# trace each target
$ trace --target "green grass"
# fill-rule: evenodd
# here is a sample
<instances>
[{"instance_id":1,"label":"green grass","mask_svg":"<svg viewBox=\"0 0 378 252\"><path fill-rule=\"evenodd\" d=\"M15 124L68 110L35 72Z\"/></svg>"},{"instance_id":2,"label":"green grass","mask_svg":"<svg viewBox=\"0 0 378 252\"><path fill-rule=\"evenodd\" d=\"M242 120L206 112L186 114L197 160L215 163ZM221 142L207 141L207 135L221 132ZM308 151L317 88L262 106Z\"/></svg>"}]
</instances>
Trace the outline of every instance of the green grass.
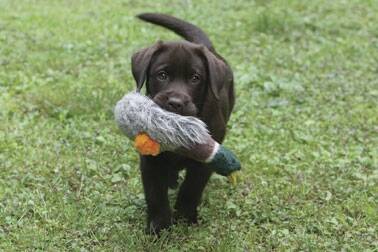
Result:
<instances>
[{"instance_id":1,"label":"green grass","mask_svg":"<svg viewBox=\"0 0 378 252\"><path fill-rule=\"evenodd\" d=\"M378 241L378 2L374 0L257 1L132 1L22 1L0 0L0 250L81 251L91 250L126 251L317 251L377 251ZM219 52L229 61L235 72L237 103L229 125L229 133L225 144L237 153L243 164L243 181L235 188L231 188L222 176L213 176L206 190L200 210L201 220L198 226L178 225L158 239L144 235L145 206L138 168L138 158L130 143L118 130L113 120L112 109L118 99L135 86L130 70L130 58L133 51L151 44L160 39L176 39L175 35L163 29L137 21L133 16L145 10L170 13L193 22L207 31Z\"/></svg>"}]
</instances>

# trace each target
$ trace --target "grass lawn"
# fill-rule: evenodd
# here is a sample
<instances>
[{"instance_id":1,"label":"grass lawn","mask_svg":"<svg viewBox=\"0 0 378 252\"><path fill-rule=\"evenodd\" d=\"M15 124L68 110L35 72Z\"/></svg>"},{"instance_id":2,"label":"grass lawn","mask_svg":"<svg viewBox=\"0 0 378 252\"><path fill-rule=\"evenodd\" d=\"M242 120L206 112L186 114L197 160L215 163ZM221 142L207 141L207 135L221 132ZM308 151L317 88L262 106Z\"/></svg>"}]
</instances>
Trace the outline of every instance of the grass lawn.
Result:
<instances>
[{"instance_id":1,"label":"grass lawn","mask_svg":"<svg viewBox=\"0 0 378 252\"><path fill-rule=\"evenodd\" d=\"M292 0L148 1L123 0L111 1L52 1L0 0L0 251L30 250L53 251L282 251L290 250L301 251L378 251L378 0L296 1ZM144 234L146 208L138 167L138 156L127 139L120 133L113 119L112 109L118 99L135 86L130 69L130 58L133 52L158 40L178 39L171 32L136 20L133 15L148 11L170 13L195 23L207 31L219 52L230 62L235 74L237 100L225 144L240 157L243 167L243 180L233 189L222 176L213 176L205 192L200 210L201 220L198 226L177 225L157 239ZM171 191L172 203L176 192Z\"/></svg>"}]
</instances>

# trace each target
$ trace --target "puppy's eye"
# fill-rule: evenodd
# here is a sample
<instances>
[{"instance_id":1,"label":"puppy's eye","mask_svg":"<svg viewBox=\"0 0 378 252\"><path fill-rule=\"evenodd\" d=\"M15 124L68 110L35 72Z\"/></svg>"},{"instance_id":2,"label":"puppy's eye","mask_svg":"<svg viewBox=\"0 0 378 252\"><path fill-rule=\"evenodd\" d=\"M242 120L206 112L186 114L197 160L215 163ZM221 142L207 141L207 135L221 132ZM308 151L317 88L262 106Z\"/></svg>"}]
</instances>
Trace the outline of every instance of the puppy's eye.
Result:
<instances>
[{"instance_id":1,"label":"puppy's eye","mask_svg":"<svg viewBox=\"0 0 378 252\"><path fill-rule=\"evenodd\" d=\"M198 74L193 74L191 78L191 82L194 84L196 84L200 82L200 75Z\"/></svg>"},{"instance_id":2,"label":"puppy's eye","mask_svg":"<svg viewBox=\"0 0 378 252\"><path fill-rule=\"evenodd\" d=\"M157 78L159 81L166 81L168 78L168 74L164 71L160 71L159 73L158 71Z\"/></svg>"}]
</instances>

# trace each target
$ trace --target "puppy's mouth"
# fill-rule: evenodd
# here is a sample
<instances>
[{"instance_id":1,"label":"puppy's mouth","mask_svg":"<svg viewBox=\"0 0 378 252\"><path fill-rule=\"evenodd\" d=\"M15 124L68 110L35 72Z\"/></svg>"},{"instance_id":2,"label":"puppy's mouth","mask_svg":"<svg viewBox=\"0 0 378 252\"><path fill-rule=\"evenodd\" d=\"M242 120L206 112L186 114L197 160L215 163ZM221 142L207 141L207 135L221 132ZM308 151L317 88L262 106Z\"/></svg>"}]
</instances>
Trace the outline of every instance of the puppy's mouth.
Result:
<instances>
[{"instance_id":1,"label":"puppy's mouth","mask_svg":"<svg viewBox=\"0 0 378 252\"><path fill-rule=\"evenodd\" d=\"M153 101L162 108L170 112L171 112L184 116L196 116L198 112L196 105L189 99L189 97L181 94L161 93L163 94L158 94L153 97Z\"/></svg>"}]
</instances>

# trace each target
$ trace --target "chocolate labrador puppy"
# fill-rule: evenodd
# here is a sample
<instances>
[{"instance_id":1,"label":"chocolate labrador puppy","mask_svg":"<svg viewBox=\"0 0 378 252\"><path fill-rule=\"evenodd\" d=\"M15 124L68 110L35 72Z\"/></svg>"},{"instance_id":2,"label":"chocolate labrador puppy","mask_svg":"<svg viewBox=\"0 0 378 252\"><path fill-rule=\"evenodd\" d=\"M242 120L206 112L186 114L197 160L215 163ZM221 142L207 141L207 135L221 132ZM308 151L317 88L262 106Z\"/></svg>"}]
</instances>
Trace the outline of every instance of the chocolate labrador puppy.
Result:
<instances>
[{"instance_id":1,"label":"chocolate labrador puppy","mask_svg":"<svg viewBox=\"0 0 378 252\"><path fill-rule=\"evenodd\" d=\"M207 35L199 28L189 23L168 15L161 14L145 13L138 16L142 20L168 28L186 39L186 41L164 42L160 41L150 47L138 51L132 57L132 71L139 91L146 82L146 94L155 101L158 105L167 110L181 115L198 117L206 123L211 134L216 141L222 142L226 132L226 125L234 105L234 91L232 70L225 60L217 54ZM140 166L148 213L147 233L159 233L161 229L169 227L175 218L182 218L189 223L197 223L197 207L200 201L202 193L209 179L212 172L206 165L170 152L164 152L157 156L140 156ZM173 219L168 198L168 189L177 187L178 171L184 168L186 169L186 176L179 190L175 207L175 214Z\"/></svg>"}]
</instances>

